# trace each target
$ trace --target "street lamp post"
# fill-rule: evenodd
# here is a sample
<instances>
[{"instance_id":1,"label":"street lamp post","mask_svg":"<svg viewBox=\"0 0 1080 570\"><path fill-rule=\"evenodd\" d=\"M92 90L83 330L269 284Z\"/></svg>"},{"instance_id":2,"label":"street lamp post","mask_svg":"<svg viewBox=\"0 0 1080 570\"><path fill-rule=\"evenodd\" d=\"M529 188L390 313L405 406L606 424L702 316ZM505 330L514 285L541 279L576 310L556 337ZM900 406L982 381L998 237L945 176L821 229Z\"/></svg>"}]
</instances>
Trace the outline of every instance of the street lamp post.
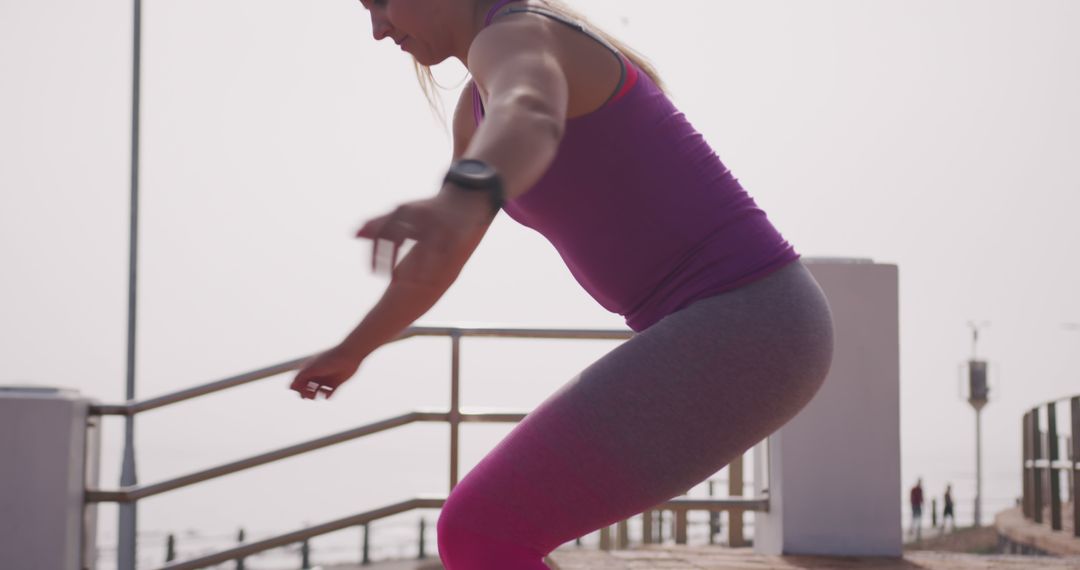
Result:
<instances>
[{"instance_id":1,"label":"street lamp post","mask_svg":"<svg viewBox=\"0 0 1080 570\"><path fill-rule=\"evenodd\" d=\"M139 140L141 43L141 0L134 0L133 8L132 112L131 149L129 265L126 377L126 399L132 402L135 398L135 360L138 238ZM135 502L120 503L118 517L118 539L117 570L135 570L137 557L137 507ZM131 487L137 484L135 453L134 415L128 415L125 419L125 437L120 484L122 488Z\"/></svg>"},{"instance_id":2,"label":"street lamp post","mask_svg":"<svg viewBox=\"0 0 1080 570\"><path fill-rule=\"evenodd\" d=\"M968 324L972 332L972 356L968 363L969 396L968 401L975 411L976 427L976 490L974 508L974 527L981 527L982 471L981 442L981 410L988 403L989 391L987 380L988 365L986 361L977 359L977 345L980 328L984 328L990 324L986 322L977 323L969 322Z\"/></svg>"}]
</instances>

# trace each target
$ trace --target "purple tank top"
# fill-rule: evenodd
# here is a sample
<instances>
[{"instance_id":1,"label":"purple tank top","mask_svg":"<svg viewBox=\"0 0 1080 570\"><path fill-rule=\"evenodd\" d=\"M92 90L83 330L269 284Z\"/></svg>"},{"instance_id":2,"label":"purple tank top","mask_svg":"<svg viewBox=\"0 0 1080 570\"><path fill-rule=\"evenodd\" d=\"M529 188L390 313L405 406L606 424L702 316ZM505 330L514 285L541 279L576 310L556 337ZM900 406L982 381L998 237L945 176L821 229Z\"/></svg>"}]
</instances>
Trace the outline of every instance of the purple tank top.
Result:
<instances>
[{"instance_id":1,"label":"purple tank top","mask_svg":"<svg viewBox=\"0 0 1080 570\"><path fill-rule=\"evenodd\" d=\"M506 203L503 209L516 221L539 232L552 243L578 282L606 309L623 315L629 328L641 332L665 316L700 300L756 281L800 258L798 252L784 239L703 138L645 72L638 71L638 80L624 95L583 116L568 119L555 160L540 180L528 192ZM478 125L483 118L483 108L474 87L474 113ZM503 0L490 10L486 23L502 7L514 0ZM552 14L541 12L578 28L587 31Z\"/></svg>"}]
</instances>

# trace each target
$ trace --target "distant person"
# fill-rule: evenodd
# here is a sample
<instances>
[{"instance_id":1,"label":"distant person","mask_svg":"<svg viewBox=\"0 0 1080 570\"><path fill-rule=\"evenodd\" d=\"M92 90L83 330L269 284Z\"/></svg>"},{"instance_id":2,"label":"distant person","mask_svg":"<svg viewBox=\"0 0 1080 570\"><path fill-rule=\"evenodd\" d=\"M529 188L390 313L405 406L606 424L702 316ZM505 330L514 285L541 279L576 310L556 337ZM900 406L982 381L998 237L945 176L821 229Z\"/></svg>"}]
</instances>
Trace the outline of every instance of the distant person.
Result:
<instances>
[{"instance_id":1,"label":"distant person","mask_svg":"<svg viewBox=\"0 0 1080 570\"><path fill-rule=\"evenodd\" d=\"M388 288L380 300L341 343L307 362L290 386L306 399L332 395L376 348L392 340L433 306L454 282L499 211L548 238L578 281L604 308L622 315L636 335L582 371L533 410L452 490L437 524L440 557L447 570L546 570L543 558L559 545L652 508L707 478L795 416L819 390L830 367L833 347L832 319L825 296L799 257L701 135L669 99L655 70L634 52L556 0L360 0L371 19L375 40L389 39L413 56L420 76L430 78L430 66L454 57L472 73L453 114L453 162L435 195L407 203L364 224L357 235L373 241L373 258L393 268ZM523 304L548 303L545 290L524 288L502 292ZM409 163L420 153L388 148L370 161L375 169L393 153ZM366 89L389 89L381 76L371 75ZM408 239L413 246L398 266L397 251ZM367 134L380 140L399 135L392 129ZM373 108L371 114L385 115L390 109Z\"/></svg>"},{"instance_id":2,"label":"distant person","mask_svg":"<svg viewBox=\"0 0 1080 570\"><path fill-rule=\"evenodd\" d=\"M910 502L912 517L911 527L909 530L909 535L914 535L916 540L921 540L921 528L922 508L924 500L921 478L918 478L916 485L910 490Z\"/></svg>"},{"instance_id":3,"label":"distant person","mask_svg":"<svg viewBox=\"0 0 1080 570\"><path fill-rule=\"evenodd\" d=\"M951 484L946 486L946 490L944 496L944 505L942 517L942 532L945 532L946 521L952 521L952 530L955 530L954 506L951 488Z\"/></svg>"}]
</instances>

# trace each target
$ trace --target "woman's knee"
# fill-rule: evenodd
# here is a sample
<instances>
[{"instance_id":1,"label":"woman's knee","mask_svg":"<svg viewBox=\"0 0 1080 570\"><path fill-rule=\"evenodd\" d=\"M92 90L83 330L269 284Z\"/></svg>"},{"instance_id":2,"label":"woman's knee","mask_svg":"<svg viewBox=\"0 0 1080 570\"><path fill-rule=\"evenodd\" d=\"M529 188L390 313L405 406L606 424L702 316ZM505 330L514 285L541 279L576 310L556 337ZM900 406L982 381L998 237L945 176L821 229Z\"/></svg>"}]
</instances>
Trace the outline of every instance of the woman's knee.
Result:
<instances>
[{"instance_id":1,"label":"woman's knee","mask_svg":"<svg viewBox=\"0 0 1080 570\"><path fill-rule=\"evenodd\" d=\"M446 570L504 570L510 568L525 570L549 570L542 560L544 554L502 533L505 528L489 513L485 513L483 507L460 493L451 493L440 514L437 524L437 538L440 557Z\"/></svg>"}]
</instances>

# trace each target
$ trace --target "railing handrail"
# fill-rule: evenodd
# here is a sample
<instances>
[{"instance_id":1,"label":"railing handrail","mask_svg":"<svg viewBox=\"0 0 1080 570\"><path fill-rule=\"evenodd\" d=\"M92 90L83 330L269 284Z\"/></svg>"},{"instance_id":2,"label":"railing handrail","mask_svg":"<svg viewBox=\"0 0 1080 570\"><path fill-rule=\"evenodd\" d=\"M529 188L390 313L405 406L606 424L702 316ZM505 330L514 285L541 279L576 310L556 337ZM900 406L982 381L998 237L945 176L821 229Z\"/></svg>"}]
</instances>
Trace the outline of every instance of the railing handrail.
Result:
<instances>
[{"instance_id":1,"label":"railing handrail","mask_svg":"<svg viewBox=\"0 0 1080 570\"><path fill-rule=\"evenodd\" d=\"M1028 410L1039 407L1044 407L1050 404L1055 404L1065 402L1070 402L1072 399L1080 397L1080 393L1072 395L1039 403L1032 407L1027 408Z\"/></svg>"},{"instance_id":2,"label":"railing handrail","mask_svg":"<svg viewBox=\"0 0 1080 570\"><path fill-rule=\"evenodd\" d=\"M432 508L441 508L445 501L445 497L418 497L362 513L258 541L197 558L165 565L159 570L194 570L252 555L268 550L292 544L325 534L364 524L417 509Z\"/></svg>"},{"instance_id":3,"label":"railing handrail","mask_svg":"<svg viewBox=\"0 0 1080 570\"><path fill-rule=\"evenodd\" d=\"M132 503L144 498L370 435L420 421L446 422L451 429L450 489L454 488L458 479L458 429L462 422L519 422L528 414L515 411L465 412L459 404L459 350L462 337L577 340L581 339L620 340L631 338L635 333L629 330L597 329L549 329L478 326L415 326L406 330L393 341L416 337L449 337L452 342L451 399L449 411L415 411L213 467L150 485L136 485L116 490L86 489L84 499L87 504L105 502ZM263 551L415 509L441 507L446 498L419 497L371 511L194 559L165 566L163 570L195 569L243 557ZM89 415L116 415L129 416L211 394L297 369L309 360L309 356L148 399L115 404L91 404ZM667 509L684 512L690 510L769 511L768 493L763 493L761 497L725 499L673 499L652 509Z\"/></svg>"},{"instance_id":4,"label":"railing handrail","mask_svg":"<svg viewBox=\"0 0 1080 570\"><path fill-rule=\"evenodd\" d=\"M365 524L406 512L419 509L440 509L446 501L446 497L438 496L421 496L373 510L343 518L300 530L286 533L194 559L175 562L162 567L157 570L194 570L253 555L268 550L285 546L348 528ZM749 511L768 512L769 503L767 498L753 498L703 499L684 498L668 500L648 510L688 511L695 510L741 512Z\"/></svg>"},{"instance_id":5,"label":"railing handrail","mask_svg":"<svg viewBox=\"0 0 1080 570\"><path fill-rule=\"evenodd\" d=\"M89 415L114 415L129 416L189 400L264 379L297 369L315 355L310 355L237 375L144 400L129 401L117 404L91 404ZM416 337L482 337L530 339L540 338L568 340L590 339L603 340L617 340L629 338L635 334L629 330L607 329L549 329L482 326L414 326L407 329L391 342L395 342Z\"/></svg>"},{"instance_id":6,"label":"railing handrail","mask_svg":"<svg viewBox=\"0 0 1080 570\"><path fill-rule=\"evenodd\" d=\"M1053 531L1064 531L1060 472L1070 473L1068 485L1073 486L1069 493L1073 506L1073 536L1080 539L1080 444L1080 394L1037 404L1024 413L1022 424L1022 459L1023 487L1022 510L1023 516L1037 524L1044 523L1043 510L1048 505L1050 510L1049 525ZM1064 434L1059 431L1058 407L1063 402L1067 403L1070 420L1064 427ZM1063 459L1061 452L1062 442L1069 442ZM1046 429L1042 429L1044 417Z\"/></svg>"},{"instance_id":7,"label":"railing handrail","mask_svg":"<svg viewBox=\"0 0 1080 570\"><path fill-rule=\"evenodd\" d=\"M449 412L420 410L407 413L326 436L320 437L267 452L154 484L128 487L117 490L87 489L85 498L86 502L131 502L183 487L228 475L252 468L389 430L416 422L449 422ZM528 412L503 412L463 413L459 416L461 422L504 423L517 422L524 418Z\"/></svg>"}]
</instances>

